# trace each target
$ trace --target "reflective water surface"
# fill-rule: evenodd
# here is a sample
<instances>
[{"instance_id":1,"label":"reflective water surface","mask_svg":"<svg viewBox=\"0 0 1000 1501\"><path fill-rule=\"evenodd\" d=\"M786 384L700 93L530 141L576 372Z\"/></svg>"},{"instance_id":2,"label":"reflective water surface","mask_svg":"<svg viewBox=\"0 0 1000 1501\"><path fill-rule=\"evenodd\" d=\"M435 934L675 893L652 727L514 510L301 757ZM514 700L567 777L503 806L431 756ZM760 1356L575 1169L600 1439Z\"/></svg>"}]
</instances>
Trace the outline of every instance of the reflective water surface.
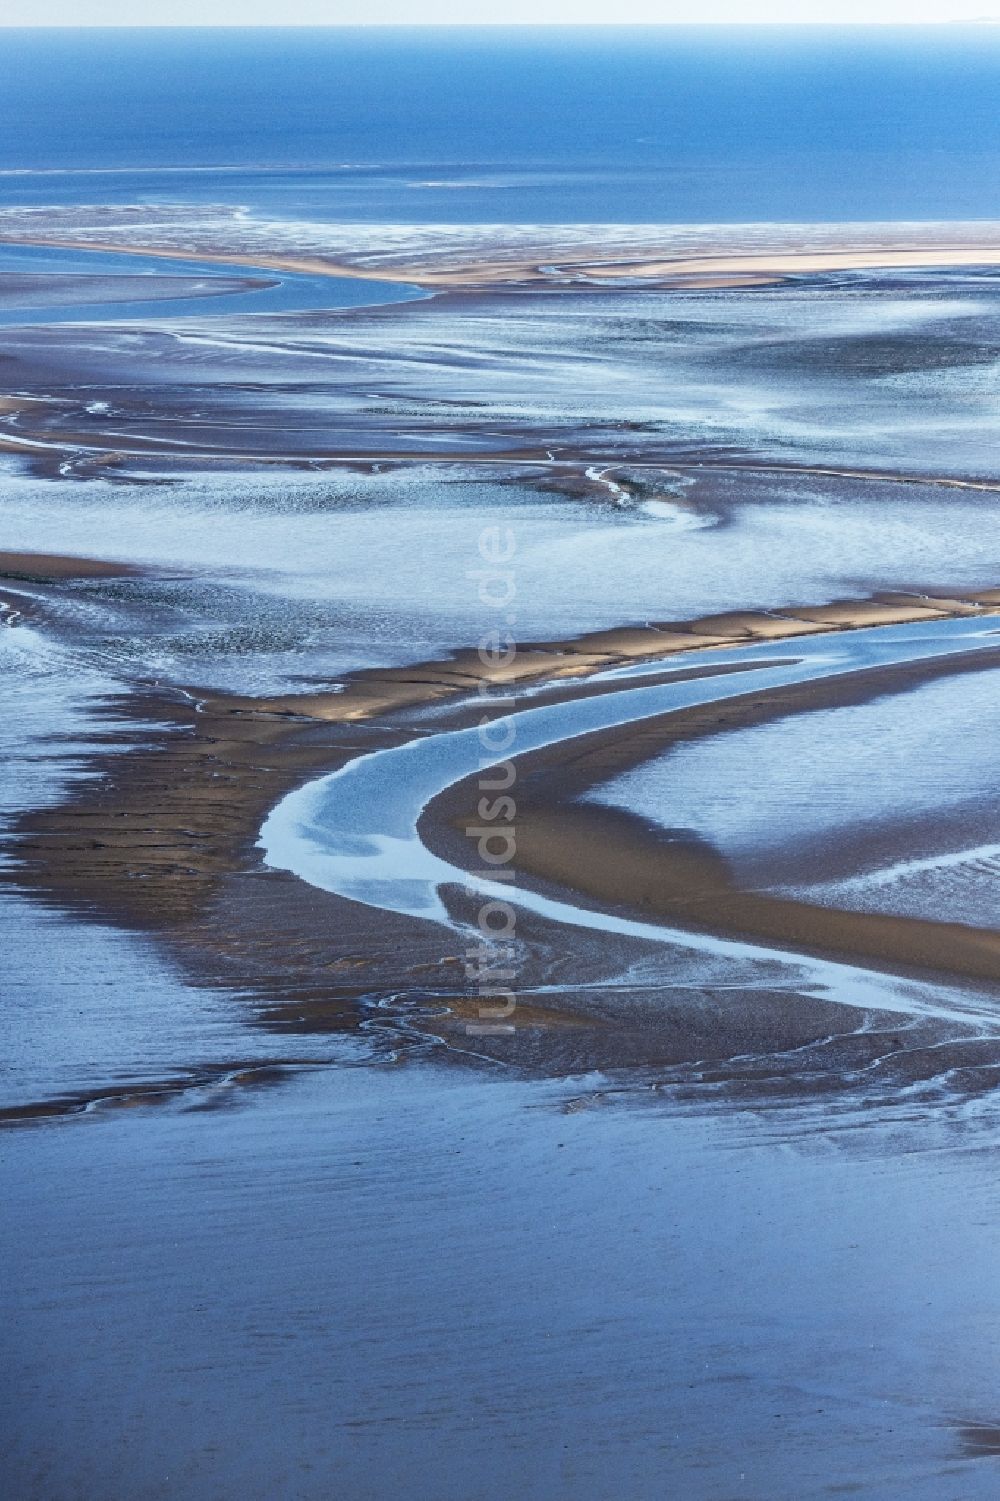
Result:
<instances>
[{"instance_id":1,"label":"reflective water surface","mask_svg":"<svg viewBox=\"0 0 1000 1501\"><path fill-rule=\"evenodd\" d=\"M856 1492L883 1501L993 1498L997 1471L963 1436L994 1421L997 1196L980 1153L935 1133L877 1121L838 1144L817 1134L783 1145L736 1109L724 1120L602 1103L591 1079L532 1085L429 1068L383 1067L312 1073L234 1109L204 1109L205 1101L31 1129L8 1139L4 1153L5 1265L9 1268L7 1474L14 1495L233 1498L243 1495L473 1501L567 1496L791 1501Z\"/></svg>"}]
</instances>

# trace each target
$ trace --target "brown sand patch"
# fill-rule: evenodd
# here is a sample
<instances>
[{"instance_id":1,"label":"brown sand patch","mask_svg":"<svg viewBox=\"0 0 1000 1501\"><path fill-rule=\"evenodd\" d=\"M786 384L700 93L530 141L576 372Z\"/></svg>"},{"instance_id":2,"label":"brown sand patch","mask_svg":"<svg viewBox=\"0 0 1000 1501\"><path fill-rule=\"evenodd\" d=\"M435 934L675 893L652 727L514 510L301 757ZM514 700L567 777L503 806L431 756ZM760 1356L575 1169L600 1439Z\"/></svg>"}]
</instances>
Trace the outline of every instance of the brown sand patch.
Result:
<instances>
[{"instance_id":1,"label":"brown sand patch","mask_svg":"<svg viewBox=\"0 0 1000 1501\"><path fill-rule=\"evenodd\" d=\"M34 581L53 581L80 578L107 578L137 576L146 571L136 565L91 558L5 550L0 550L0 577L16 578Z\"/></svg>"},{"instance_id":2,"label":"brown sand patch","mask_svg":"<svg viewBox=\"0 0 1000 1501\"><path fill-rule=\"evenodd\" d=\"M839 601L820 607L800 607L794 611L797 618L823 626L854 628L885 625L914 623L936 617L942 618L951 612L915 600L910 604L894 604L878 602Z\"/></svg>"}]
</instances>

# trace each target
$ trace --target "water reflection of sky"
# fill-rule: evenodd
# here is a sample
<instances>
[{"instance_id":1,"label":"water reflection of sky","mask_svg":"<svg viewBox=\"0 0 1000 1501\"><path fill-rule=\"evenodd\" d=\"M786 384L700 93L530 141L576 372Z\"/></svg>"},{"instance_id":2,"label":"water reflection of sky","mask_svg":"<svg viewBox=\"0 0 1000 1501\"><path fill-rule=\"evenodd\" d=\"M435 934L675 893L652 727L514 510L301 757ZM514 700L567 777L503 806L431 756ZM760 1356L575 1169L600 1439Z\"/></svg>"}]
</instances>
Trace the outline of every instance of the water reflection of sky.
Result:
<instances>
[{"instance_id":1,"label":"water reflection of sky","mask_svg":"<svg viewBox=\"0 0 1000 1501\"><path fill-rule=\"evenodd\" d=\"M131 320L158 320L218 314L287 312L377 304L408 300L422 295L417 289L398 284L345 277L318 276L259 268L114 252L68 250L57 248L0 244L0 279L9 274L108 277L184 277L189 283L196 278L201 285L230 283L229 289L216 294L201 291L180 297L159 296L144 301L131 281L126 298L118 302L102 294L89 303L84 298L76 304L49 305L42 291L33 306L6 306L0 290L0 326L30 325ZM234 277L266 283L259 287L240 288L231 286ZM161 281L157 292L170 290Z\"/></svg>"}]
</instances>

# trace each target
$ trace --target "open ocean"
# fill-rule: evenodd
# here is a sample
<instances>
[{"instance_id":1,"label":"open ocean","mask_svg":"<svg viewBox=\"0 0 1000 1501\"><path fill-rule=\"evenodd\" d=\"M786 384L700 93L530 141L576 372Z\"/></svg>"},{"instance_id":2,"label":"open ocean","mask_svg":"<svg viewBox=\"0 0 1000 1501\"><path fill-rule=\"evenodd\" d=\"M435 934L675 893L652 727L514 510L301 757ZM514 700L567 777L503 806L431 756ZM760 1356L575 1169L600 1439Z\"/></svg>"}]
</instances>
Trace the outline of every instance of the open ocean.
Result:
<instances>
[{"instance_id":1,"label":"open ocean","mask_svg":"<svg viewBox=\"0 0 1000 1501\"><path fill-rule=\"evenodd\" d=\"M541 28L50 31L4 31L0 43L0 170L0 204L194 199L243 204L269 215L400 222L702 222L994 218L1000 203L1000 27L940 26L919 28Z\"/></svg>"}]
</instances>

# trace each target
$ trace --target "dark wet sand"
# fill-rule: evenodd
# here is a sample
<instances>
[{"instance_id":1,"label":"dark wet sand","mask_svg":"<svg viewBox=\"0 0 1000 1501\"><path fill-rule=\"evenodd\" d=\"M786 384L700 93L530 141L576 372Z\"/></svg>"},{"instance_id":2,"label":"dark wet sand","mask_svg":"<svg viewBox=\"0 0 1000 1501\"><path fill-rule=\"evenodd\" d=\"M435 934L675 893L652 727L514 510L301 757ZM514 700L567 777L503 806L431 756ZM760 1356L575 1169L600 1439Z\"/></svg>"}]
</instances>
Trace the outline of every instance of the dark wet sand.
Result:
<instances>
[{"instance_id":1,"label":"dark wet sand","mask_svg":"<svg viewBox=\"0 0 1000 1501\"><path fill-rule=\"evenodd\" d=\"M1000 980L1000 933L958 924L840 910L739 888L724 858L709 846L647 823L624 810L578 801L588 791L681 743L823 709L866 702L938 678L1000 665L1000 642L996 652L875 669L822 681L759 692L577 739L519 759L516 871L530 883L577 893L603 909L611 908L689 930L773 943L792 951L858 961L896 972ZM478 786L476 781L457 785L428 807L422 826L426 839L464 867L475 870L480 863L463 831L474 823ZM970 827L969 842L973 845L981 834Z\"/></svg>"},{"instance_id":2,"label":"dark wet sand","mask_svg":"<svg viewBox=\"0 0 1000 1501\"><path fill-rule=\"evenodd\" d=\"M752 434L693 444L670 423L634 419L630 410L587 408L577 415L527 411L494 396L489 328L494 318L524 319L527 308L547 326L553 297L566 299L571 317L582 287L538 281L451 285L448 276L431 299L377 306L242 316L237 305L224 326L134 326L125 346L119 329L99 323L40 326L8 330L5 388L19 396L0 396L0 451L18 455L42 475L114 475L154 465L165 474L398 463L485 464L538 465L542 478L584 485L587 467L693 465L966 486L997 492L991 462L957 449L951 463L932 461L921 475L919 457L885 453L866 465L852 449L832 453L821 439L823 411L812 448L782 443L786 461L769 462ZM276 255L272 263L301 272L397 280L402 272ZM527 362L544 382L552 376L544 348L535 348L528 328L523 349L516 340L507 355ZM451 341L459 324L468 329L468 349L452 342L447 359L427 359L424 342ZM830 355L831 374L853 370L859 350L837 346ZM610 311L620 294L612 278L604 278L602 298L613 339L617 321ZM759 379L738 367L716 370L712 380ZM934 356L935 338L930 334L921 353L906 345L905 361ZM656 375L633 365L628 357L620 373L645 383ZM964 354L972 364L983 359L983 346L970 340ZM823 296L822 273L815 272L811 291ZM255 251L242 258L257 265L269 257ZM242 257L218 252L218 259L238 265ZM454 378L470 359L465 380ZM806 358L796 346L789 357Z\"/></svg>"},{"instance_id":3,"label":"dark wet sand","mask_svg":"<svg viewBox=\"0 0 1000 1501\"><path fill-rule=\"evenodd\" d=\"M462 940L453 932L341 900L262 865L254 846L264 817L287 791L362 754L420 731L411 713L435 703L451 723L474 722L483 710L475 689L490 672L472 653L403 670L358 672L343 690L256 700L142 685L102 706L115 731L113 749L90 759L95 778L76 784L64 802L19 817L6 881L66 910L158 934L200 982L242 992L259 1024L281 1034L355 1029L370 996L395 996L379 1016L444 1040L458 1057L470 1046L464 1027L481 1009L465 978ZM667 844L629 816L575 804L578 793L680 739L878 693L965 665L952 659L750 696L530 757L519 785L519 864L524 876L662 917L668 924L771 939L800 950L860 958L881 966L993 979L1000 976L1000 938L966 929L840 913L738 892L712 853ZM655 1013L629 1006L629 993L606 983L615 966L607 936L575 933L569 951L546 923L526 915L518 930L531 944L512 1036L477 1040L472 1051L547 1072L597 1067L648 1067L807 1045L835 1035L853 1039L858 1016L826 1000L754 988L742 1000L680 985ZM684 673L683 652L762 639L969 613L998 613L1000 592L982 590L975 599L863 600L773 614L744 612L535 645L492 676L499 687L530 683L562 696L601 691L595 669L662 656L665 674ZM459 788L429 810L429 840L459 841L449 827L462 802ZM52 578L102 566L93 560L34 560ZM52 1109L77 1110L87 1099L54 1101ZM51 1111L28 1101L29 1115Z\"/></svg>"},{"instance_id":4,"label":"dark wet sand","mask_svg":"<svg viewBox=\"0 0 1000 1501\"><path fill-rule=\"evenodd\" d=\"M54 581L81 578L95 579L138 576L146 571L135 565L92 558L0 550L0 582L5 578L38 581Z\"/></svg>"}]
</instances>

